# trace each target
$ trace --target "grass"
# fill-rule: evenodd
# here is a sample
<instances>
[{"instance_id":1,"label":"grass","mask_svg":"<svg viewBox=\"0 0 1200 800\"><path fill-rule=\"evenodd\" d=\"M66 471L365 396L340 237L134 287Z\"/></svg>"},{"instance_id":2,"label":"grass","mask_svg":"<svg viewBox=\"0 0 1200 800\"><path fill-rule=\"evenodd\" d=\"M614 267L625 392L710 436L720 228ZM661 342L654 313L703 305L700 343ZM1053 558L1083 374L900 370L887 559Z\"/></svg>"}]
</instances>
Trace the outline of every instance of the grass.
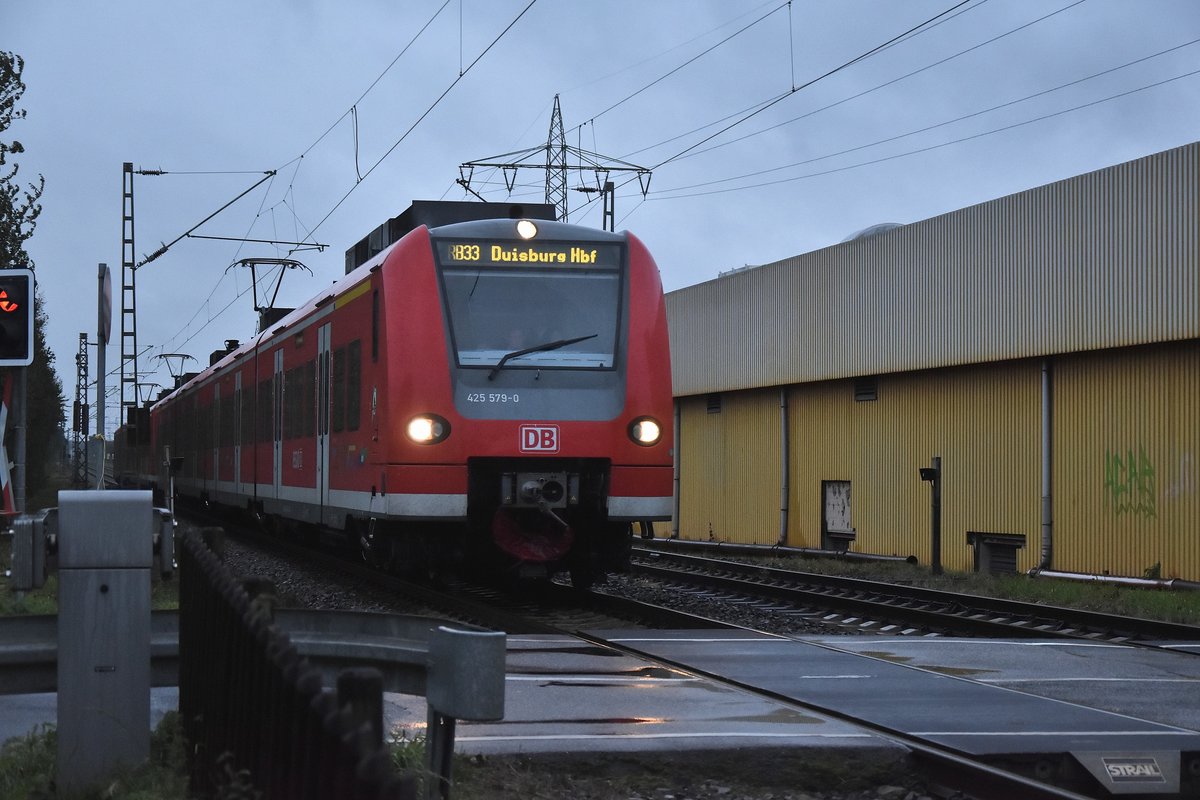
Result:
<instances>
[{"instance_id":1,"label":"grass","mask_svg":"<svg viewBox=\"0 0 1200 800\"><path fill-rule=\"evenodd\" d=\"M452 768L452 796L457 800L532 800L570 797L576 800L661 796L717 798L767 792L766 796L791 797L797 792L835 789L848 792L886 785L906 785L918 780L899 754L895 763L833 763L823 756L794 753L782 760L772 756L772 768L748 771L743 762L747 754L731 751L689 755L660 759L631 755L582 754L541 758L455 755ZM169 712L152 735L150 760L136 769L125 769L109 779L75 794L59 794L55 787L56 731L50 725L0 746L0 800L188 800L186 754L177 712ZM390 745L393 764L399 773L414 772L418 778L418 797L426 796L425 737L419 735L394 737ZM220 798L255 797L247 774L223 764L225 774L218 779Z\"/></svg>"},{"instance_id":2,"label":"grass","mask_svg":"<svg viewBox=\"0 0 1200 800\"><path fill-rule=\"evenodd\" d=\"M6 578L0 579L0 616L52 614L57 614L57 597L58 581L56 572L48 570L45 583L42 587L18 594L10 588L10 579ZM174 580L158 580L156 575L151 587L151 610L169 610L178 608L178 582ZM6 536L0 536L0 573L11 568L12 564L11 557L12 539Z\"/></svg>"},{"instance_id":3,"label":"grass","mask_svg":"<svg viewBox=\"0 0 1200 800\"><path fill-rule=\"evenodd\" d=\"M152 734L149 760L137 768L123 769L107 780L81 791L64 794L57 792L54 782L57 739L55 727L47 724L27 735L9 740L0 747L0 800L125 800L184 800L188 799L184 741L177 713L169 711Z\"/></svg>"},{"instance_id":4,"label":"grass","mask_svg":"<svg viewBox=\"0 0 1200 800\"><path fill-rule=\"evenodd\" d=\"M833 789L847 793L891 785L915 785L921 781L913 765L897 752L894 760L875 756L865 761L853 756L831 760L826 753L795 751L755 754L735 749L698 753L674 753L664 759L653 754L611 753L550 754L545 756L453 756L451 796L457 800L547 800L570 797L574 800L604 800L633 797L723 798L727 796L803 797L806 790L821 792ZM425 797L430 776L425 769L425 739L421 733L412 738L402 731L391 738L392 762L398 772L414 772L418 780L417 797Z\"/></svg>"}]
</instances>

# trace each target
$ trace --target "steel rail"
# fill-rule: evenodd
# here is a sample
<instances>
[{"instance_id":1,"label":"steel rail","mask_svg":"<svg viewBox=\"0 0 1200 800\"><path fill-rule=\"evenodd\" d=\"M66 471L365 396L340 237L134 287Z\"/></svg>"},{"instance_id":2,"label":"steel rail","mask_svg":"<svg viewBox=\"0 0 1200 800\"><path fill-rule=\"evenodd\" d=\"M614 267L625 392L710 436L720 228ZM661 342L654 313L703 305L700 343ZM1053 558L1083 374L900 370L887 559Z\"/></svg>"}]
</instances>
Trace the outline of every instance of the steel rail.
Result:
<instances>
[{"instance_id":1,"label":"steel rail","mask_svg":"<svg viewBox=\"0 0 1200 800\"><path fill-rule=\"evenodd\" d=\"M1091 611L973 595L867 580L807 573L696 556L635 549L634 569L664 580L673 579L820 607L845 609L887 619L907 621L939 631L949 630L1004 637L1049 637L1111 641L1153 647L1164 642L1200 642L1200 626L1129 617Z\"/></svg>"}]
</instances>

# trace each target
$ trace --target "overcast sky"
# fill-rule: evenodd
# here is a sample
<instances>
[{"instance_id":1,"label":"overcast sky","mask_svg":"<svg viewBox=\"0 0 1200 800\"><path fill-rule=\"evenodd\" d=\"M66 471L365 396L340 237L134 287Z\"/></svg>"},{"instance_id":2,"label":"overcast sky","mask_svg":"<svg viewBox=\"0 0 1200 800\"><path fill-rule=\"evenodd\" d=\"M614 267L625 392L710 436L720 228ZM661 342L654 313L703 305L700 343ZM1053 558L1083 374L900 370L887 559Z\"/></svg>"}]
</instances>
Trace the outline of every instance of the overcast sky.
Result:
<instances>
[{"instance_id":1,"label":"overcast sky","mask_svg":"<svg viewBox=\"0 0 1200 800\"><path fill-rule=\"evenodd\" d=\"M725 269L770 262L830 245L876 222L913 222L1200 139L1200 4L1194 0L872 0L797 0L793 3L720 0L258 0L58 2L0 0L0 46L25 57L25 118L6 133L24 144L20 178L45 177L44 210L29 248L50 319L49 341L69 404L74 398L79 332L95 341L97 263L114 269L113 335L106 358L111 372L119 368L122 163L171 174L134 177L137 260L183 234L275 169L277 173L194 232L206 236L322 243L327 248L294 253L312 272L288 271L276 304L295 307L344 275L344 250L415 199L471 199L456 183L460 164L545 145L557 93L569 145L652 170L647 196L629 175L617 173L616 225L641 237L655 255L667 291L712 279ZM230 265L242 258L287 256L289 246L188 237L136 272L139 367L148 383L171 384L163 353L190 353L201 367L225 339L248 339L254 332L250 272ZM489 200L544 201L545 170L522 169L510 194L501 173L479 169L470 185ZM569 221L601 227L601 211L593 196L571 191ZM118 379L112 374L107 419L115 428ZM570 187L594 184L592 172L572 172Z\"/></svg>"}]
</instances>

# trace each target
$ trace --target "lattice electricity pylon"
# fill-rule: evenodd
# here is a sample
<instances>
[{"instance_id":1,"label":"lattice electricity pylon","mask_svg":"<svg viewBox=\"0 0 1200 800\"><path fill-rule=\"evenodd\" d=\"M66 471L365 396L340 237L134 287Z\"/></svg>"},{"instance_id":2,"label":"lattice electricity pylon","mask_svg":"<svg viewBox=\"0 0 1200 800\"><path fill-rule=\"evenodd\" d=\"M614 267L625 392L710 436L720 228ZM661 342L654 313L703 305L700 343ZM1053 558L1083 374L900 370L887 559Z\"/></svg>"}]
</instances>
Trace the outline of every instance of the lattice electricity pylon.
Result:
<instances>
[{"instance_id":1,"label":"lattice electricity pylon","mask_svg":"<svg viewBox=\"0 0 1200 800\"><path fill-rule=\"evenodd\" d=\"M128 410L137 406L137 354L136 263L135 236L133 163L124 161L123 168L122 249L121 294L120 378L119 387L120 401L119 420L127 419Z\"/></svg>"},{"instance_id":2,"label":"lattice electricity pylon","mask_svg":"<svg viewBox=\"0 0 1200 800\"><path fill-rule=\"evenodd\" d=\"M511 193L515 187L517 172L521 169L546 170L546 203L555 205L560 221L569 221L565 196L567 179L565 173L572 171L581 173L588 171L593 173L595 186L578 186L577 191L603 194L605 201L605 220L610 226L615 224L614 191L610 173L631 172L636 174L643 198L647 195L652 174L650 169L625 161L567 145L565 139L556 136L556 127L561 130L561 110L556 96L550 136L546 145L511 152L476 161L465 162L459 166L460 176L457 183L480 199L485 199L471 187L475 168L500 169L507 192ZM564 196L560 204L556 195L560 185ZM541 162L535 161L539 153L545 156ZM553 178L556 174L561 175L561 180Z\"/></svg>"},{"instance_id":3,"label":"lattice electricity pylon","mask_svg":"<svg viewBox=\"0 0 1200 800\"><path fill-rule=\"evenodd\" d=\"M557 220L568 220L567 175L567 147L558 94L554 98L552 115L546 150L546 185L545 192L546 202L555 206Z\"/></svg>"}]
</instances>

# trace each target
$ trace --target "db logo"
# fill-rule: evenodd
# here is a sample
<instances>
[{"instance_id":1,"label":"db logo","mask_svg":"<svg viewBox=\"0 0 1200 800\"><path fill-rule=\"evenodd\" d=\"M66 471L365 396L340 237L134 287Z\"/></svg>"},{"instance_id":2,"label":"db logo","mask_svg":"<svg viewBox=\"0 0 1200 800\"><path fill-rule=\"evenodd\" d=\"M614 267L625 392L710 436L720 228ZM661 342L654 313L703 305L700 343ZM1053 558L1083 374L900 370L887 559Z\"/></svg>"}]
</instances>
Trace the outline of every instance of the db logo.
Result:
<instances>
[{"instance_id":1,"label":"db logo","mask_svg":"<svg viewBox=\"0 0 1200 800\"><path fill-rule=\"evenodd\" d=\"M522 425L520 429L520 452L555 453L559 452L559 427L555 425L536 426L532 425Z\"/></svg>"}]
</instances>

